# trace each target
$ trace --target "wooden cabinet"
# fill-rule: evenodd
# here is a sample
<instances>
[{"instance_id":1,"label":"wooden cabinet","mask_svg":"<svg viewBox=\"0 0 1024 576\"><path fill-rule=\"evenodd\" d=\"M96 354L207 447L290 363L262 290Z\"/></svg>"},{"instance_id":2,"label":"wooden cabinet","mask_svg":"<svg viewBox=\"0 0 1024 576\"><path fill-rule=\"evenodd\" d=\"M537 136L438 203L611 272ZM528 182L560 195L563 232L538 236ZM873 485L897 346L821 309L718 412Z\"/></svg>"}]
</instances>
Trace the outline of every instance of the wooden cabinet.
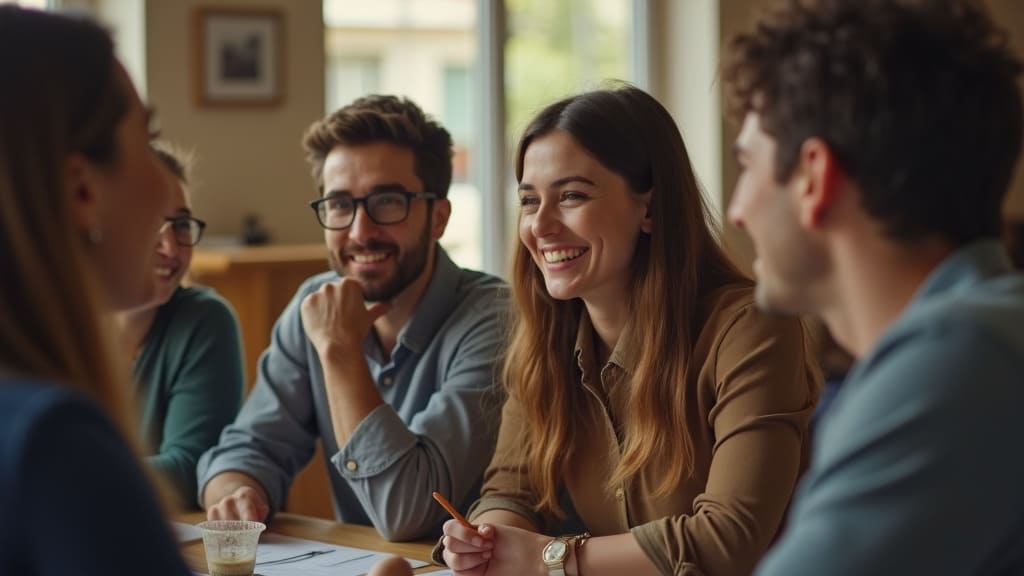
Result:
<instances>
[{"instance_id":1,"label":"wooden cabinet","mask_svg":"<svg viewBox=\"0 0 1024 576\"><path fill-rule=\"evenodd\" d=\"M313 275L328 269L326 247L322 244L250 247L195 248L190 272L191 282L214 288L232 304L238 316L241 327L248 390L255 381L257 361L260 355L269 345L271 333L274 324L303 281ZM323 463L322 447L318 441L317 451L310 464L297 478L292 487L285 510L294 513L329 518L334 518L329 485Z\"/></svg>"}]
</instances>

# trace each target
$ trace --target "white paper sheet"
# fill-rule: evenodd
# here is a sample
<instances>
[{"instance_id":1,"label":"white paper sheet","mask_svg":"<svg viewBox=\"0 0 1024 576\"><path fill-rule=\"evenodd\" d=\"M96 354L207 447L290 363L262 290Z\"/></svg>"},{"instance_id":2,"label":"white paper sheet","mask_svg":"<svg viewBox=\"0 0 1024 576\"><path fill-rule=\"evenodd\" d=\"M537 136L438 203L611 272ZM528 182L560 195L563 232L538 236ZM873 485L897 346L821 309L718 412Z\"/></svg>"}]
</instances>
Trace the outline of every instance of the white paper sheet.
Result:
<instances>
[{"instance_id":1,"label":"white paper sheet","mask_svg":"<svg viewBox=\"0 0 1024 576\"><path fill-rule=\"evenodd\" d=\"M289 537L275 534L266 534L261 537L257 551L257 564L254 573L266 576L290 576L294 575L315 576L358 576L364 574L377 562L390 554ZM425 567L428 563L406 558L413 568Z\"/></svg>"},{"instance_id":2,"label":"white paper sheet","mask_svg":"<svg viewBox=\"0 0 1024 576\"><path fill-rule=\"evenodd\" d=\"M171 523L172 528L176 535L179 544L183 544L192 541L202 539L202 531L194 525L175 521Z\"/></svg>"}]
</instances>

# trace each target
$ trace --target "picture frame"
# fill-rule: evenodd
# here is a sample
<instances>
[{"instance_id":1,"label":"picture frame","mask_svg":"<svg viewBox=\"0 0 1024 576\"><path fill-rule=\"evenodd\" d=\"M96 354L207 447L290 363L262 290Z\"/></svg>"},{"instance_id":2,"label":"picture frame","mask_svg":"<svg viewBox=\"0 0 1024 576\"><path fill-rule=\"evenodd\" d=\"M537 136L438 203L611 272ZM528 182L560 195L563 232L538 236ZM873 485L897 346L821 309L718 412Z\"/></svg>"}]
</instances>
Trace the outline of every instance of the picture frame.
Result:
<instances>
[{"instance_id":1,"label":"picture frame","mask_svg":"<svg viewBox=\"0 0 1024 576\"><path fill-rule=\"evenodd\" d=\"M267 8L210 7L198 7L194 13L194 82L196 105L209 107L277 106L284 101L284 17L281 11Z\"/></svg>"}]
</instances>

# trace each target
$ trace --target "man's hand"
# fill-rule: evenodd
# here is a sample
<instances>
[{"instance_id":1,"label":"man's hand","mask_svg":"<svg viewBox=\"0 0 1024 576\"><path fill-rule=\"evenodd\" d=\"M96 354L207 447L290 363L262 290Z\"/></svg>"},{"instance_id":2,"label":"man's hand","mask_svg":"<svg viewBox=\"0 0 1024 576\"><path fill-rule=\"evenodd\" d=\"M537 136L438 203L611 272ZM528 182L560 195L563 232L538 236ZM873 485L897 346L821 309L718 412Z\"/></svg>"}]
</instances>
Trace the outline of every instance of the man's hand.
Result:
<instances>
[{"instance_id":1,"label":"man's hand","mask_svg":"<svg viewBox=\"0 0 1024 576\"><path fill-rule=\"evenodd\" d=\"M325 283L316 291L308 295L303 301L301 307L301 316L306 334L322 359L327 360L339 352L343 354L361 354L361 346L370 331L374 321L390 309L390 303L375 303L368 307L365 304L361 285L355 279L343 278L336 282Z\"/></svg>"},{"instance_id":2,"label":"man's hand","mask_svg":"<svg viewBox=\"0 0 1024 576\"><path fill-rule=\"evenodd\" d=\"M402 557L394 556L390 556L376 563L367 574L367 576L412 576L413 572L409 564Z\"/></svg>"},{"instance_id":3,"label":"man's hand","mask_svg":"<svg viewBox=\"0 0 1024 576\"><path fill-rule=\"evenodd\" d=\"M360 422L383 401L372 380L362 350L362 345L376 320L390 309L390 303L376 303L368 307L364 300L362 288L358 281L343 277L339 282L326 283L302 301L301 314L305 331L318 354L323 369L329 407L336 440L339 446L344 446Z\"/></svg>"},{"instance_id":4,"label":"man's hand","mask_svg":"<svg viewBox=\"0 0 1024 576\"><path fill-rule=\"evenodd\" d=\"M216 476L209 481L204 491L204 504L207 510L207 519L212 520L246 520L264 522L268 516L270 511L267 495L262 486L254 479L248 475L237 472L225 472Z\"/></svg>"}]
</instances>

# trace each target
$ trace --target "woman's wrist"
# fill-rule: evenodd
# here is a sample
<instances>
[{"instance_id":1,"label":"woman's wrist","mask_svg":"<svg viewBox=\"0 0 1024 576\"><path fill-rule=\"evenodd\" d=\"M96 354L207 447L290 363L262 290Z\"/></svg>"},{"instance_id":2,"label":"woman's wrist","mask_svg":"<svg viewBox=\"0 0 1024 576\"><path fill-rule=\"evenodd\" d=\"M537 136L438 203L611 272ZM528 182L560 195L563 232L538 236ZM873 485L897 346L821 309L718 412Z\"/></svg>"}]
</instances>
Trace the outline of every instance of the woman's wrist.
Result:
<instances>
[{"instance_id":1,"label":"woman's wrist","mask_svg":"<svg viewBox=\"0 0 1024 576\"><path fill-rule=\"evenodd\" d=\"M579 552L574 547L568 557L565 568L566 576L581 576L581 573L579 561Z\"/></svg>"},{"instance_id":2,"label":"woman's wrist","mask_svg":"<svg viewBox=\"0 0 1024 576\"><path fill-rule=\"evenodd\" d=\"M583 576L583 572L581 567L584 544L592 537L588 531L572 537L570 554L567 560L565 570L567 576Z\"/></svg>"}]
</instances>

